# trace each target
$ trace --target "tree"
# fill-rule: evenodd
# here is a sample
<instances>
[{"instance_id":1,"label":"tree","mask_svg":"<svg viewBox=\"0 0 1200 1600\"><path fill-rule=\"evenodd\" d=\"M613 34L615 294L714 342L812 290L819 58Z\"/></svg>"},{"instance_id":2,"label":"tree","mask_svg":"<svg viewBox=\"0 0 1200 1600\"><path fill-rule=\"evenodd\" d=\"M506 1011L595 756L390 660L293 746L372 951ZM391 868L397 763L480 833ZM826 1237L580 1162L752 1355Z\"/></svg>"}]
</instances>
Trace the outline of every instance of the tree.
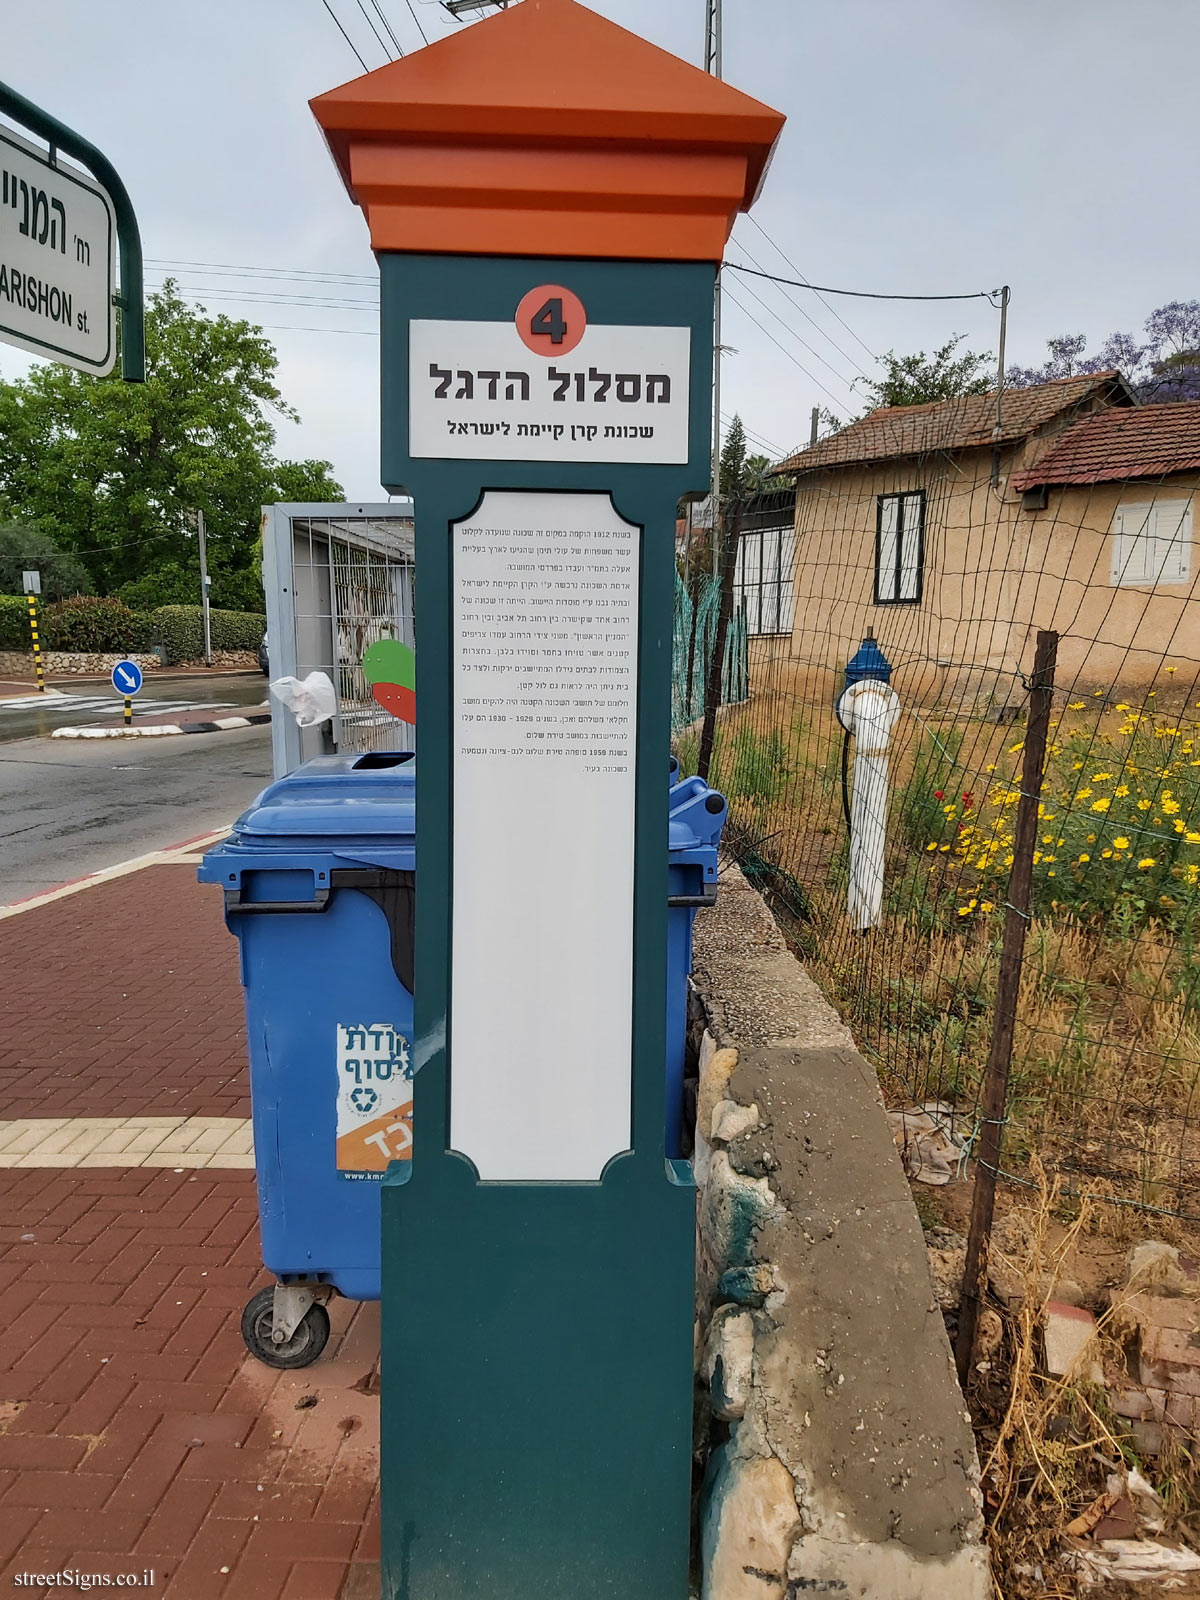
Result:
<instances>
[{"instance_id":1,"label":"tree","mask_svg":"<svg viewBox=\"0 0 1200 1600\"><path fill-rule=\"evenodd\" d=\"M879 378L859 380L860 389L869 401L869 411L881 407L908 406L985 393L993 386L988 367L995 359L993 355L966 350L960 355L954 354L965 336L960 333L930 355L922 351L903 357L890 350L878 358L884 374Z\"/></svg>"},{"instance_id":2,"label":"tree","mask_svg":"<svg viewBox=\"0 0 1200 1600\"><path fill-rule=\"evenodd\" d=\"M273 416L297 420L277 386L277 353L258 327L186 305L170 281L147 303L145 385L127 385L116 375L101 379L52 364L37 368L22 380L0 384L0 497L13 515L39 523L63 550L76 551L100 593L109 593L159 571L164 586L182 585L179 573L193 578L192 599L199 600L198 549L192 513L203 509L210 536L208 558L214 604L227 605L262 592L254 554L262 504L303 490L303 498L342 499L328 462L285 462L275 459Z\"/></svg>"},{"instance_id":3,"label":"tree","mask_svg":"<svg viewBox=\"0 0 1200 1600\"><path fill-rule=\"evenodd\" d=\"M719 471L719 486L721 498L725 500L735 495L741 486L746 460L746 436L740 415L735 415L728 429L721 452Z\"/></svg>"},{"instance_id":4,"label":"tree","mask_svg":"<svg viewBox=\"0 0 1200 1600\"><path fill-rule=\"evenodd\" d=\"M1170 302L1154 310L1145 320L1143 337L1119 332L1110 335L1094 355L1087 355L1087 336L1082 333L1058 336L1047 341L1048 359L1039 367L1011 366L1006 373L1006 383L1018 388L1055 379L1119 369L1144 403L1200 399L1200 301Z\"/></svg>"},{"instance_id":5,"label":"tree","mask_svg":"<svg viewBox=\"0 0 1200 1600\"><path fill-rule=\"evenodd\" d=\"M53 600L92 592L88 574L79 561L60 550L41 529L18 522L0 523L0 594L22 594L23 572L36 569L41 575L41 592L44 599Z\"/></svg>"}]
</instances>

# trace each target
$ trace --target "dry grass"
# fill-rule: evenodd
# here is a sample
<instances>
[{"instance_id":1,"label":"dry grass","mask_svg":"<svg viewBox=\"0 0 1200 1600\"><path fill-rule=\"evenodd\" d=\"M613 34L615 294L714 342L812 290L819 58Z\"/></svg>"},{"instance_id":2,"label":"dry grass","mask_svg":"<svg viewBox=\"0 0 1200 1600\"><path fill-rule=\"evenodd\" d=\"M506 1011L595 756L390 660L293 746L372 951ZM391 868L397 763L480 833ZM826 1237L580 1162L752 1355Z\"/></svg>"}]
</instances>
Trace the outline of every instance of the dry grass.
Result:
<instances>
[{"instance_id":1,"label":"dry grass","mask_svg":"<svg viewBox=\"0 0 1200 1600\"><path fill-rule=\"evenodd\" d=\"M1140 1460L1127 1426L1111 1412L1106 1391L1073 1375L1061 1379L1044 1376L1041 1357L1041 1330L1046 1306L1098 1223L1097 1193L1088 1191L1063 1227L1063 1185L1033 1162L1037 1198L1023 1214L1026 1245L1021 1259L1013 1263L1025 1290L1006 1327L1006 1357L973 1383L970 1397L977 1432L993 1579L999 1600L1054 1600L1079 1593L1069 1556L1101 1518L1110 1476L1137 1469L1158 1492L1166 1516L1165 1535L1194 1543L1193 1526L1200 1517L1200 1475L1191 1451L1174 1437L1156 1460ZM1122 1359L1116 1338L1119 1307L1098 1318L1099 1345L1113 1367Z\"/></svg>"}]
</instances>

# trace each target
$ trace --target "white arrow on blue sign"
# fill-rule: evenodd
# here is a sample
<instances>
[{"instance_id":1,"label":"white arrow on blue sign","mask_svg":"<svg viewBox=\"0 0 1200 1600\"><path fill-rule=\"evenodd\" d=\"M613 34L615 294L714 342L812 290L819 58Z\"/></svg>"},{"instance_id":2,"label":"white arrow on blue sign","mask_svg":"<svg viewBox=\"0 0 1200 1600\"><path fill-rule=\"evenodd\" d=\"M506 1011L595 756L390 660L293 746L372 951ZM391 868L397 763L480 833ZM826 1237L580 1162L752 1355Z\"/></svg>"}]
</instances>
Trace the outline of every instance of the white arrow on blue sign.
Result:
<instances>
[{"instance_id":1,"label":"white arrow on blue sign","mask_svg":"<svg viewBox=\"0 0 1200 1600\"><path fill-rule=\"evenodd\" d=\"M114 687L122 696L133 696L142 688L143 681L142 669L133 661L126 659L117 663L112 670L111 678Z\"/></svg>"}]
</instances>

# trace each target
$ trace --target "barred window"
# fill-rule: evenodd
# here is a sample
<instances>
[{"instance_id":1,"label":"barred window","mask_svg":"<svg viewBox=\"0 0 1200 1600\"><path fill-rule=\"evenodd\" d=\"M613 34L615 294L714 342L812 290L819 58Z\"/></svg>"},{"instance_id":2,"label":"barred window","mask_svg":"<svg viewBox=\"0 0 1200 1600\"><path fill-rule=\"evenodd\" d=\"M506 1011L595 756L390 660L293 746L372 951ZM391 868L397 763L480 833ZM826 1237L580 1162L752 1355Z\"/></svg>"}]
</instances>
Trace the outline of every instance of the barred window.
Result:
<instances>
[{"instance_id":1,"label":"barred window","mask_svg":"<svg viewBox=\"0 0 1200 1600\"><path fill-rule=\"evenodd\" d=\"M877 514L875 604L915 604L921 601L923 583L925 508L925 491L878 495Z\"/></svg>"},{"instance_id":2,"label":"barred window","mask_svg":"<svg viewBox=\"0 0 1200 1600\"><path fill-rule=\"evenodd\" d=\"M740 536L734 582L734 604L736 613L744 605L749 635L787 635L793 630L795 535L794 523L789 521L781 526L744 532Z\"/></svg>"}]
</instances>

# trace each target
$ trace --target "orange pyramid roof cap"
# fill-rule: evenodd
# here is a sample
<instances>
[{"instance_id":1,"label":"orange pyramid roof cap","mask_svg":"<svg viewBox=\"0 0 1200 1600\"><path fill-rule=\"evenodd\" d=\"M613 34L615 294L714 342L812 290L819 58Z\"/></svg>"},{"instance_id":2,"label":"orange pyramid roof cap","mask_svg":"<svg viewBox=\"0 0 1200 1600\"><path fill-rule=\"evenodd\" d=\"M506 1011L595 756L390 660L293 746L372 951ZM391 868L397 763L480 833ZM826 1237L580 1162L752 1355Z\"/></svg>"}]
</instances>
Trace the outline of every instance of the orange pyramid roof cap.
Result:
<instances>
[{"instance_id":1,"label":"orange pyramid roof cap","mask_svg":"<svg viewBox=\"0 0 1200 1600\"><path fill-rule=\"evenodd\" d=\"M754 200L784 121L782 114L570 0L527 0L314 99L311 105L350 192L366 212L375 249L446 250L485 254L552 254L719 260L734 217Z\"/></svg>"}]
</instances>

